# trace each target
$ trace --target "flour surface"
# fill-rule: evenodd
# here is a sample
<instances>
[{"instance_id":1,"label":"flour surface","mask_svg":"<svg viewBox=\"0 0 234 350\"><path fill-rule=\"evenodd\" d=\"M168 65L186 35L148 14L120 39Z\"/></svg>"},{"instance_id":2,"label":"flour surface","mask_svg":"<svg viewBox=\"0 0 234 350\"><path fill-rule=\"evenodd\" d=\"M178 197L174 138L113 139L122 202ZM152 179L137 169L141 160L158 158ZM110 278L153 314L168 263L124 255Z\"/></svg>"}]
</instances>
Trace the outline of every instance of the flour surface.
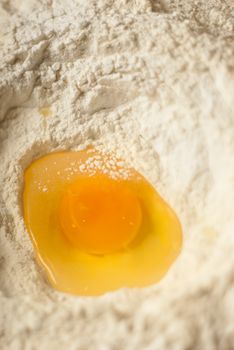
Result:
<instances>
[{"instance_id":1,"label":"flour surface","mask_svg":"<svg viewBox=\"0 0 234 350\"><path fill-rule=\"evenodd\" d=\"M233 0L118 0L73 0L0 0L0 189L0 349L5 350L67 349L72 350L166 350L229 350L234 349L234 220L233 209L234 187L234 121L233 98L234 85ZM183 225L184 239L183 251L165 278L157 285L141 290L122 290L96 298L81 298L60 294L49 287L35 261L32 246L25 229L22 214L22 200L23 172L33 159L55 150L81 149L91 144L105 151L113 151L149 179L177 213Z\"/></svg>"}]
</instances>

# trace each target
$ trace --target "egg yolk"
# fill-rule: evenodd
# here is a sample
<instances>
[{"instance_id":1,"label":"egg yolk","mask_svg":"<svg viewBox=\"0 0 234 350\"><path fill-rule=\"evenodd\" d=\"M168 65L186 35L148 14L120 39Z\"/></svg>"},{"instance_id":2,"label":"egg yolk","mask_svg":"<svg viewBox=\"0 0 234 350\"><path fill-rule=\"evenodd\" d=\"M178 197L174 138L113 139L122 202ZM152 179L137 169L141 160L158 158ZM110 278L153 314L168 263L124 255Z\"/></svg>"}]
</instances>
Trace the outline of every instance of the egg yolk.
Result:
<instances>
[{"instance_id":1,"label":"egg yolk","mask_svg":"<svg viewBox=\"0 0 234 350\"><path fill-rule=\"evenodd\" d=\"M23 203L25 224L33 243L38 262L43 268L48 281L54 288L67 293L79 295L98 295L124 287L144 287L159 281L166 273L180 251L182 243L182 232L180 224L175 214L146 179L134 169L128 166L113 154L89 148L82 151L57 152L46 155L36 160L26 169L24 179Z\"/></svg>"},{"instance_id":2,"label":"egg yolk","mask_svg":"<svg viewBox=\"0 0 234 350\"><path fill-rule=\"evenodd\" d=\"M131 193L126 185L106 177L96 176L83 179L79 179L68 188L61 202L59 214L62 229L65 235L71 243L74 246L92 254L106 254L115 252L127 246L134 238L137 234L141 223L141 209L139 201L135 195Z\"/></svg>"}]
</instances>

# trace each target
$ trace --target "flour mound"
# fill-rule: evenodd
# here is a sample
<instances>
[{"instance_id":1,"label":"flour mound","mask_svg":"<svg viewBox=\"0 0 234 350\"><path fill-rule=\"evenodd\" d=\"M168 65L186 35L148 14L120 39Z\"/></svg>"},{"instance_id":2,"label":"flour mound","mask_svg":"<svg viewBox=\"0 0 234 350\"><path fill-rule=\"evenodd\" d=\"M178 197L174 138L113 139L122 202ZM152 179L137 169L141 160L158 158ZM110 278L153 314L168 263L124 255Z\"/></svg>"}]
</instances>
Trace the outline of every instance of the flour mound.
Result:
<instances>
[{"instance_id":1,"label":"flour mound","mask_svg":"<svg viewBox=\"0 0 234 350\"><path fill-rule=\"evenodd\" d=\"M233 348L234 340L233 322L234 226L233 208L234 188L234 119L233 102L234 80L233 10L232 1L170 0L71 1L67 0L0 0L0 156L1 161L0 184L1 189L0 200L0 346L2 350L29 349L95 349L99 350L138 349L150 350L181 349L217 349L228 350ZM106 151L113 151L146 177L175 210L182 222L184 234L183 251L165 278L157 285L143 289L122 290L96 298L83 298L68 296L51 289L34 259L33 249L24 226L22 211L23 172L32 160L54 150L81 149L90 144Z\"/></svg>"}]
</instances>

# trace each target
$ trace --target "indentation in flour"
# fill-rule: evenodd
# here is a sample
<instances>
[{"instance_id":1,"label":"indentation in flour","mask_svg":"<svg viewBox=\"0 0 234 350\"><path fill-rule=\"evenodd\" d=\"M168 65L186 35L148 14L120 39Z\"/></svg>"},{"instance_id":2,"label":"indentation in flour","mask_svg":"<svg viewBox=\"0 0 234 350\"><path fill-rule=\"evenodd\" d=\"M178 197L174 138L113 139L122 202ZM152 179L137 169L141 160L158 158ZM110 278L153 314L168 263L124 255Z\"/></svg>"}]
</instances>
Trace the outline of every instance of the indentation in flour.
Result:
<instances>
[{"instance_id":1,"label":"indentation in flour","mask_svg":"<svg viewBox=\"0 0 234 350\"><path fill-rule=\"evenodd\" d=\"M137 92L131 89L131 84L125 81L116 81L106 80L104 85L98 85L90 91L85 94L83 100L81 104L81 112L91 114L98 112L104 109L110 109L115 108L127 102L130 102L133 98L137 96Z\"/></svg>"},{"instance_id":2,"label":"indentation in flour","mask_svg":"<svg viewBox=\"0 0 234 350\"><path fill-rule=\"evenodd\" d=\"M150 0L151 5L152 7L152 11L158 13L165 13L169 12L170 5L169 1L165 0Z\"/></svg>"},{"instance_id":3,"label":"indentation in flour","mask_svg":"<svg viewBox=\"0 0 234 350\"><path fill-rule=\"evenodd\" d=\"M1 163L0 180L1 196L0 205L1 219L0 238L2 263L0 275L1 316L4 322L3 346L8 349L34 348L55 349L66 348L68 341L71 348L77 348L77 338L81 349L126 347L140 349L195 349L219 348L231 349L234 342L232 325L233 315L233 204L233 130L232 103L233 59L231 2L218 0L203 1L167 0L76 1L0 0L0 155ZM113 151L146 176L176 211L183 225L185 242L182 254L168 275L159 285L143 290L123 291L96 299L69 298L59 294L49 288L34 261L32 247L23 223L21 199L24 171L31 161L47 153L58 150L85 148L89 143L105 151ZM211 242L203 236L206 226L217 232L217 238ZM40 116L39 109L48 106L54 111L51 119ZM129 337L129 330L135 335ZM80 316L85 309L85 317Z\"/></svg>"}]
</instances>

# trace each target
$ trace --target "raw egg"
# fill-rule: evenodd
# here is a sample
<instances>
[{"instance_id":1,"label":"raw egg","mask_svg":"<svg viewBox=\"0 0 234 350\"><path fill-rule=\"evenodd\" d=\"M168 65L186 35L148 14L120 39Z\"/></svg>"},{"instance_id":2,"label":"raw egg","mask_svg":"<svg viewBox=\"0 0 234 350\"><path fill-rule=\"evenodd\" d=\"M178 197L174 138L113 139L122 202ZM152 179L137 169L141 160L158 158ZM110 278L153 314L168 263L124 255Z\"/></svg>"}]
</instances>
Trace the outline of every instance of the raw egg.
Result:
<instances>
[{"instance_id":1,"label":"raw egg","mask_svg":"<svg viewBox=\"0 0 234 350\"><path fill-rule=\"evenodd\" d=\"M181 226L175 214L146 179L139 173L112 154L89 148L78 152L72 151L52 153L34 161L25 171L23 201L25 223L35 249L37 260L43 267L48 280L53 287L61 291L77 295L98 295L124 287L144 287L159 281L165 274L180 252L182 241L182 235Z\"/></svg>"}]
</instances>

